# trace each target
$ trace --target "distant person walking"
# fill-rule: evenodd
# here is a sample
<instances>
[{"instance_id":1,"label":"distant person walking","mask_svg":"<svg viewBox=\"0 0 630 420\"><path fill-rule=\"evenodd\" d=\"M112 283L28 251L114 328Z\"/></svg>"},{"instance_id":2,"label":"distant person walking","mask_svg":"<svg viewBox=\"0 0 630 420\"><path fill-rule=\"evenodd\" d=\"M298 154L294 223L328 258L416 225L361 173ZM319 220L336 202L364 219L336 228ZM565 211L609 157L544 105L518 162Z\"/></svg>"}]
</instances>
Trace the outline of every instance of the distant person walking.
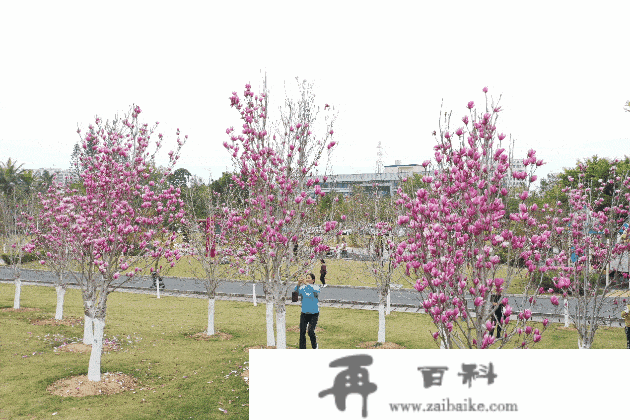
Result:
<instances>
[{"instance_id":1,"label":"distant person walking","mask_svg":"<svg viewBox=\"0 0 630 420\"><path fill-rule=\"evenodd\" d=\"M317 339L315 332L319 316L318 299L320 291L320 287L315 284L315 275L310 272L305 281L300 280L294 291L298 291L302 299L301 307L300 324L299 349L306 349L306 334L308 325L308 333L313 350L318 348Z\"/></svg>"},{"instance_id":2,"label":"distant person walking","mask_svg":"<svg viewBox=\"0 0 630 420\"><path fill-rule=\"evenodd\" d=\"M627 305L627 306L626 310L621 313L621 317L624 318L625 322L625 331L627 342L627 349L630 349L630 305Z\"/></svg>"},{"instance_id":3,"label":"distant person walking","mask_svg":"<svg viewBox=\"0 0 630 420\"><path fill-rule=\"evenodd\" d=\"M325 263L324 259L321 259L320 262L321 262L320 275L320 280L324 288L325 287L326 287L325 279L327 272L326 264Z\"/></svg>"}]
</instances>

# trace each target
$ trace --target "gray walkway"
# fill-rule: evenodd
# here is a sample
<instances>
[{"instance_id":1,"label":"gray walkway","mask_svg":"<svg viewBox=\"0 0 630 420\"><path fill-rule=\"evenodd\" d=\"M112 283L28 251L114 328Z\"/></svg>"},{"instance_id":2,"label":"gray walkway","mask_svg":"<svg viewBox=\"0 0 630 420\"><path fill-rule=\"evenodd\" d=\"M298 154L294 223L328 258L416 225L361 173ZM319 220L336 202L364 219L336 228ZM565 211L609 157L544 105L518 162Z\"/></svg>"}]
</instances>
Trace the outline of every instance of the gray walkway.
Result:
<instances>
[{"instance_id":1,"label":"gray walkway","mask_svg":"<svg viewBox=\"0 0 630 420\"><path fill-rule=\"evenodd\" d=\"M320 292L320 305L324 307L345 308L361 310L378 310L378 295L376 287L362 287L329 285ZM196 298L207 298L203 284L197 280L188 278L164 277L164 283L167 288L160 293L165 296L180 296ZM390 299L391 303L391 311L417 313L425 313L420 300L420 294L412 289L392 290ZM252 301L253 282L225 281L217 287L217 300ZM550 322L564 322L560 307L553 306L550 302L548 297L540 297L533 309L533 319L540 321L544 318L548 318ZM620 312L625 308L623 301L625 297L609 298L608 305L600 313L605 324L612 326L621 326ZM22 270L23 284L45 285L53 286L54 276L52 272L37 270ZM151 287L151 280L147 278L140 278L127 282L116 290L124 292L156 294L156 290ZM518 295L508 295L509 303L514 309L517 313L519 308L524 306L523 297ZM12 273L5 267L0 267L0 283L12 283ZM264 303L264 294L262 284L256 283L255 287L258 304ZM300 304L290 302L290 294L287 294L287 305L296 305ZM569 303L571 310L575 304L575 299L570 299ZM71 283L69 287L79 288ZM613 303L617 298L617 306Z\"/></svg>"}]
</instances>

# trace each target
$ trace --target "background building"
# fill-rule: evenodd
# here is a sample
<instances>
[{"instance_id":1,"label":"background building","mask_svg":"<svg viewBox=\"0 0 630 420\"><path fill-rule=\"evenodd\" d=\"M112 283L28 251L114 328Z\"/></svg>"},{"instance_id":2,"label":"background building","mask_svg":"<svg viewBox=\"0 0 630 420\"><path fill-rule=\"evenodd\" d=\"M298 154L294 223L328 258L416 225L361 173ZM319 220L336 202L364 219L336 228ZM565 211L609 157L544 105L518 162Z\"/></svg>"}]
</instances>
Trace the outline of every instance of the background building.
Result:
<instances>
[{"instance_id":1,"label":"background building","mask_svg":"<svg viewBox=\"0 0 630 420\"><path fill-rule=\"evenodd\" d=\"M42 176L46 170L52 176L56 176L57 183L67 185L79 181L79 178L75 171L70 169L48 168L41 168L32 170L34 176Z\"/></svg>"}]
</instances>

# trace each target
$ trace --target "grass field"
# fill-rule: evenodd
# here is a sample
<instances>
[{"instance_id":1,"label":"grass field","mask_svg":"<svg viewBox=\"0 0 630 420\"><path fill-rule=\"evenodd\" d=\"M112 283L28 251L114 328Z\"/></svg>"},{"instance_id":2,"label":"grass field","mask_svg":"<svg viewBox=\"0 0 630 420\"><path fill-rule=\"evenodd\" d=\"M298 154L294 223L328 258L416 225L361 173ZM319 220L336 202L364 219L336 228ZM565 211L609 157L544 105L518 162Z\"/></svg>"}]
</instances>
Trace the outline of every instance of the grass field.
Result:
<instances>
[{"instance_id":1,"label":"grass field","mask_svg":"<svg viewBox=\"0 0 630 420\"><path fill-rule=\"evenodd\" d=\"M198 341L191 336L203 331L206 325L207 303L203 298L163 297L159 300L148 294L114 293L109 297L105 333L105 338L117 345L117 349L103 355L101 372L121 372L136 377L141 383L133 390L118 394L83 397L61 397L52 395L45 389L58 379L87 373L89 355L54 351L62 342L81 341L83 329L82 324L71 326L32 325L33 320L54 318L55 292L53 287L22 286L22 308L38 308L19 312L3 309L12 307L14 287L10 284L0 284L0 419L41 419L50 417L72 419L179 419L248 418L248 386L241 376L249 364L246 348L265 345L265 305L219 300L216 304L216 330L230 335L231 339L211 338L206 341ZM377 336L378 315L376 311L322 308L318 338L321 348L355 348L367 341L375 341ZM387 318L387 341L409 348L437 348L428 333L434 329L426 315L393 312ZM535 348L573 349L577 347L577 333L552 324ZM625 348L625 336L621 328L601 328L597 334L594 348ZM66 296L64 318L82 318L83 313L79 290L69 289ZM290 305L287 309L287 327L297 327L300 307ZM287 331L288 348L297 348L298 332Z\"/></svg>"}]
</instances>

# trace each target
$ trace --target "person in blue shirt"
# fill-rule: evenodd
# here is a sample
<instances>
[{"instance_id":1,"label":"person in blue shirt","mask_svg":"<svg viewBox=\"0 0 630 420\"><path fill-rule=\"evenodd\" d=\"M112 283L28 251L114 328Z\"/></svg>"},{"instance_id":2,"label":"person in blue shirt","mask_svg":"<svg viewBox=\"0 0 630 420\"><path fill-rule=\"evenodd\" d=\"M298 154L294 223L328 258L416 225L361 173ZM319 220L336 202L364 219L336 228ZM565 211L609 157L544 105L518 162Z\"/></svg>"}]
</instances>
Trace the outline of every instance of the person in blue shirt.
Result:
<instances>
[{"instance_id":1,"label":"person in blue shirt","mask_svg":"<svg viewBox=\"0 0 630 420\"><path fill-rule=\"evenodd\" d=\"M301 307L300 326L299 349L306 349L306 340L307 324L308 326L308 333L311 343L312 348L314 349L318 348L315 330L318 320L319 315L318 300L320 289L319 285L315 285L315 276L313 273L309 273L306 280L306 284L302 284L298 283L294 290L298 292L302 299Z\"/></svg>"}]
</instances>

